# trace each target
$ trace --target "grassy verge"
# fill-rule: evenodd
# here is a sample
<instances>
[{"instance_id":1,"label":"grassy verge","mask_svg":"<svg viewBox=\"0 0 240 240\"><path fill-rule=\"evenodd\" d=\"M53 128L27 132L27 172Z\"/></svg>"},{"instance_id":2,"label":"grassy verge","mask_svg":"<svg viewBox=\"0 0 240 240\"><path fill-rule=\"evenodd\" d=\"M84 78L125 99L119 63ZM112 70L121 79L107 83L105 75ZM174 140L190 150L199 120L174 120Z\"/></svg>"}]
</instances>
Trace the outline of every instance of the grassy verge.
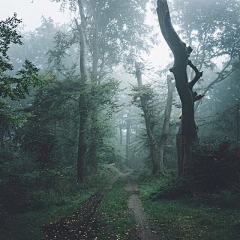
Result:
<instances>
[{"instance_id":1,"label":"grassy verge","mask_svg":"<svg viewBox=\"0 0 240 240\"><path fill-rule=\"evenodd\" d=\"M146 178L140 180L139 185L141 189L141 196L143 200L145 209L153 219L152 226L154 229L162 234L162 239L172 239L213 240L236 240L240 239L240 209L230 204L223 207L222 204L215 205L208 203L209 194L201 196L201 201L197 199L193 198L182 197L181 199L176 198L172 200L161 198L162 199L153 198L154 192L158 192L162 184L166 185L166 183L161 183L165 180ZM220 195L219 200L219 204L222 199ZM205 197L206 199L205 204L203 200ZM215 193L214 200L217 197Z\"/></svg>"},{"instance_id":2,"label":"grassy verge","mask_svg":"<svg viewBox=\"0 0 240 240\"><path fill-rule=\"evenodd\" d=\"M50 224L58 221L63 218L70 216L76 212L81 209L82 203L88 199L92 195L101 189L106 183L113 175L113 172L108 172L99 176L89 180L89 182L82 185L77 186L78 191L70 192L61 197L61 201L65 203L60 206L53 205L38 211L32 211L21 214L17 214L7 215L4 225L0 230L0 239L11 240L42 240L44 235L44 231L43 227Z\"/></svg>"},{"instance_id":3,"label":"grassy verge","mask_svg":"<svg viewBox=\"0 0 240 240\"><path fill-rule=\"evenodd\" d=\"M111 190L108 191L97 211L95 215L95 222L94 227L92 230L92 239L97 239L102 240L106 239L119 240L127 239L132 240L137 239L136 232L136 226L132 217L128 209L128 194L124 188L126 184L126 180L120 179L114 184Z\"/></svg>"}]
</instances>

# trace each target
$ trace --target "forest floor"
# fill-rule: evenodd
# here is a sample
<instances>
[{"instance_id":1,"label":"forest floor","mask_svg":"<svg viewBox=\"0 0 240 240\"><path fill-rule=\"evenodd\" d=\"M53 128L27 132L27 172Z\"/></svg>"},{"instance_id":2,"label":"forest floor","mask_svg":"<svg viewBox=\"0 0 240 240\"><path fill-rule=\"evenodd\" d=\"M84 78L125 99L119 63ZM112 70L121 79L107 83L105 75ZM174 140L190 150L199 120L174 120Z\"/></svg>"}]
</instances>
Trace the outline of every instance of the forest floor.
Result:
<instances>
[{"instance_id":1,"label":"forest floor","mask_svg":"<svg viewBox=\"0 0 240 240\"><path fill-rule=\"evenodd\" d=\"M136 239L143 240L158 240L162 238L151 231L147 215L144 210L141 200L139 196L140 191L137 185L137 173L130 169L126 169L124 173L120 173L110 181L104 189L96 193L86 202L81 210L69 218L63 219L59 222L51 225L45 228L46 231L45 240L56 239L62 240L63 239L95 239L127 239L132 240Z\"/></svg>"},{"instance_id":2,"label":"forest floor","mask_svg":"<svg viewBox=\"0 0 240 240\"><path fill-rule=\"evenodd\" d=\"M94 216L99 205L102 201L107 192L111 189L114 184L119 178L123 178L127 176L127 173L123 174L124 173L119 173L116 177L112 178L106 186L101 190L92 196L84 203L84 207L69 218L63 219L58 222L45 227L45 239L73 239L90 239L92 233L93 225L95 224L95 220Z\"/></svg>"},{"instance_id":3,"label":"forest floor","mask_svg":"<svg viewBox=\"0 0 240 240\"><path fill-rule=\"evenodd\" d=\"M157 197L160 193L160 189L166 190L166 185L169 190L169 185L167 185L167 179L147 177L143 175L139 177L138 183L140 190L140 196L142 200L144 208L149 216L151 216L150 227L161 235L161 240L240 240L240 200L239 195L235 194L234 195L228 190L212 193L202 193L201 195L191 196L183 195L172 198Z\"/></svg>"},{"instance_id":4,"label":"forest floor","mask_svg":"<svg viewBox=\"0 0 240 240\"><path fill-rule=\"evenodd\" d=\"M211 194L202 196L201 200L193 198L185 197L173 199L163 199L153 198L152 196L159 191L159 186L165 184L162 178L157 179L140 175L135 171L126 167L122 172L116 171L114 178L112 174L106 181L102 179L102 184L98 178L99 185L94 184L94 189L90 188L81 192L69 199L64 206L52 207L45 209L12 216L11 221L7 218L4 231L0 232L0 239L11 240L56 240L68 239L71 240L140 240L195 240L240 240L240 211L238 198L229 197L226 193L222 195ZM214 200L213 205L208 201L210 197Z\"/></svg>"}]
</instances>

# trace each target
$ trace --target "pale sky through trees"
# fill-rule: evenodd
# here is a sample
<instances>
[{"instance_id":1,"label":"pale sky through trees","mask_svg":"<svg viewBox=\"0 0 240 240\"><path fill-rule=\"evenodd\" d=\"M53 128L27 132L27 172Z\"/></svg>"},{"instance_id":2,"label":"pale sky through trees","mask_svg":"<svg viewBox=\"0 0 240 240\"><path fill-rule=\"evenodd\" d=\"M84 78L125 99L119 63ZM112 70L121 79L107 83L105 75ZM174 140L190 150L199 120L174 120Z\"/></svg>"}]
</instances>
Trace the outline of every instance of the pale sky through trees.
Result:
<instances>
[{"instance_id":1,"label":"pale sky through trees","mask_svg":"<svg viewBox=\"0 0 240 240\"><path fill-rule=\"evenodd\" d=\"M4 20L8 17L13 16L14 12L16 12L18 17L22 19L25 32L26 31L33 31L37 26L38 28L41 24L42 15L47 18L51 17L55 23L67 23L71 18L69 12L62 13L60 10L60 3L52 2L49 0L0 0L1 7L0 10L0 20ZM166 66L169 61L169 55L170 51L165 41L161 40L161 44L155 47L149 57L150 63L151 61L158 71L159 65ZM151 25L155 25L160 31L157 20L157 15L154 16L149 12L147 20L147 23Z\"/></svg>"},{"instance_id":2,"label":"pale sky through trees","mask_svg":"<svg viewBox=\"0 0 240 240\"><path fill-rule=\"evenodd\" d=\"M11 16L16 12L18 16L18 17L22 19L25 26L25 30L33 30L37 27L41 25L41 19L43 15L47 18L52 17L55 22L55 23L62 22L60 23L67 22L70 20L70 19L68 15L61 12L60 11L60 4L58 4L49 0L0 0L1 5L0 14L0 18L1 20L5 19L10 16Z\"/></svg>"}]
</instances>

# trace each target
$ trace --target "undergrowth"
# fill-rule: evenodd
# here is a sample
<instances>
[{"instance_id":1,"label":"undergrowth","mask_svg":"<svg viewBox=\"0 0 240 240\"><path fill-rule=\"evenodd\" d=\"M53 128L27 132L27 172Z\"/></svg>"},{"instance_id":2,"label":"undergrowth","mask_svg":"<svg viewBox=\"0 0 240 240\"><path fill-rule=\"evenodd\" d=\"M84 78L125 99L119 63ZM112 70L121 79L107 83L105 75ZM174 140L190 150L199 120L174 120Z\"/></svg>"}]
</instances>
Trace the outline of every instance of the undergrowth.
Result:
<instances>
[{"instance_id":1,"label":"undergrowth","mask_svg":"<svg viewBox=\"0 0 240 240\"><path fill-rule=\"evenodd\" d=\"M236 183L224 188L216 187L215 189L211 188L206 188L207 185L199 183L205 182L205 179L195 180L194 177L184 178L180 178L173 174L166 177L154 178L150 176L142 175L139 179L139 186L141 190L141 197L143 200L145 209L153 219L152 224L152 228L161 233L163 239L171 239L214 240L218 239L221 240L236 240L240 239L240 194L237 188L235 190ZM204 191L205 188L209 191Z\"/></svg>"},{"instance_id":2,"label":"undergrowth","mask_svg":"<svg viewBox=\"0 0 240 240\"><path fill-rule=\"evenodd\" d=\"M86 182L82 184L77 184L73 175L76 172L71 169L63 169L65 170L55 172L52 174L56 174L60 177L55 179L55 187L49 186L49 188L41 188L38 190L34 190L28 193L24 192L24 194L19 193L19 196L24 196L19 198L9 199L9 204L6 200L5 205L0 205L0 209L2 224L0 230L0 239L15 240L17 239L22 240L39 240L43 239L44 231L44 226L45 226L58 221L63 218L70 216L81 208L82 203L88 199L92 195L101 189L112 176L115 175L115 170L111 169L104 169L98 174L90 176ZM9 211L7 205L10 207L18 201L19 203L14 210L14 208ZM6 194L3 198L3 200L7 198Z\"/></svg>"}]
</instances>

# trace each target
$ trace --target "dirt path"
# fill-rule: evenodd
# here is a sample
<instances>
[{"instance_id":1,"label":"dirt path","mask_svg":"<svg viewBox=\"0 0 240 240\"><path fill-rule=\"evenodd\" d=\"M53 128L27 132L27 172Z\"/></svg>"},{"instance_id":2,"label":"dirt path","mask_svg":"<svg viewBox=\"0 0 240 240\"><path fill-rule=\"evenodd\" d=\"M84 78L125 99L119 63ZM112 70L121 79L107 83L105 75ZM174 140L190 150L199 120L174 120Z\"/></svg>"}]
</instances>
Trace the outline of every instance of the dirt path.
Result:
<instances>
[{"instance_id":1,"label":"dirt path","mask_svg":"<svg viewBox=\"0 0 240 240\"><path fill-rule=\"evenodd\" d=\"M112 178L109 182L104 188L104 189L98 192L92 196L83 204L84 206L80 211L68 218L62 220L45 228L45 240L67 240L65 239L72 240L82 240L89 239L92 224L94 224L94 218L93 216L97 209L103 198L107 192L119 178L125 177L130 173L119 173L116 177Z\"/></svg>"},{"instance_id":2,"label":"dirt path","mask_svg":"<svg viewBox=\"0 0 240 240\"><path fill-rule=\"evenodd\" d=\"M129 199L128 204L129 207L132 211L136 222L138 227L137 231L139 239L144 240L160 240L161 238L162 237L155 234L151 231L147 215L144 210L143 207L141 200L139 197L139 193L140 191L137 184L137 175L138 174L134 173L129 178L128 184L127 184L126 188L125 188L129 195Z\"/></svg>"},{"instance_id":3,"label":"dirt path","mask_svg":"<svg viewBox=\"0 0 240 240\"><path fill-rule=\"evenodd\" d=\"M95 224L95 220L94 215L97 209L101 203L108 190L112 188L113 184L120 178L127 178L128 182L125 188L129 195L128 206L132 212L136 223L138 227L137 230L138 239L143 240L158 240L162 239L150 230L148 219L146 213L144 212L142 203L138 195L140 191L137 185L137 174L128 168L125 173L120 173L115 177L109 181L109 182L104 188L104 189L98 192L91 197L83 204L83 208L78 212L69 218L63 219L57 223L49 226L45 228L45 240L63 240L67 239L70 240L92 240L91 235L91 230Z\"/></svg>"}]
</instances>

